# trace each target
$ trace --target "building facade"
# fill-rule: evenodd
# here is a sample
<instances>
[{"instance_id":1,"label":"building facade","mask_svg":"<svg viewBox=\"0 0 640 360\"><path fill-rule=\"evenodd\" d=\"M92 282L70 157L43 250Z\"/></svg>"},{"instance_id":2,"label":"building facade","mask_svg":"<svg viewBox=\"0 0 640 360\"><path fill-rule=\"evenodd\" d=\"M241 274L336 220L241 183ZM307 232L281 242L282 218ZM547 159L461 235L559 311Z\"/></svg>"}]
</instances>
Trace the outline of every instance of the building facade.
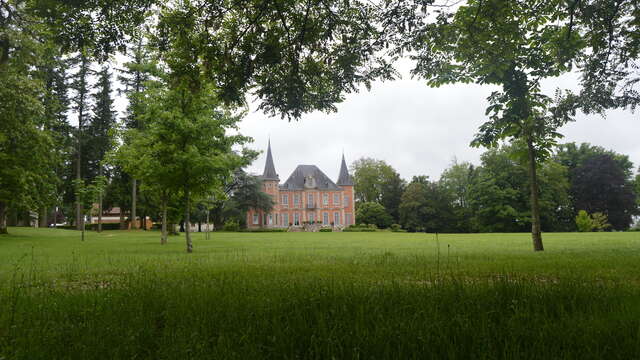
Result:
<instances>
[{"instance_id":1,"label":"building facade","mask_svg":"<svg viewBox=\"0 0 640 360\"><path fill-rule=\"evenodd\" d=\"M247 226L251 228L266 227L284 228L289 227L301 227L307 224L314 224L328 227L341 228L354 224L355 216L354 188L343 154L338 178L335 183L315 165L299 165L282 185L273 162L271 147L269 142L265 167L262 177L263 191L273 198L275 204L270 214L259 210L250 209L247 214Z\"/></svg>"}]
</instances>

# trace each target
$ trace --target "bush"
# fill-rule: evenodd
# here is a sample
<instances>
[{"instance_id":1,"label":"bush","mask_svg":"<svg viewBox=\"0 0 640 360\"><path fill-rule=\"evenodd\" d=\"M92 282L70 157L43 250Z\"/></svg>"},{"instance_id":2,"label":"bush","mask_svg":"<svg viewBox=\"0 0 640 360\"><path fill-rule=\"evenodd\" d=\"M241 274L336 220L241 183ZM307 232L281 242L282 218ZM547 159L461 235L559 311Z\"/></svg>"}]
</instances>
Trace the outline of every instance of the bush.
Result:
<instances>
[{"instance_id":1,"label":"bush","mask_svg":"<svg viewBox=\"0 0 640 360\"><path fill-rule=\"evenodd\" d=\"M223 227L223 231L236 232L240 231L240 226L238 222L239 221L232 220L228 220L224 223Z\"/></svg>"},{"instance_id":2,"label":"bush","mask_svg":"<svg viewBox=\"0 0 640 360\"><path fill-rule=\"evenodd\" d=\"M361 223L374 224L380 228L387 228L394 221L381 204L374 202L366 202L359 205L356 214L356 222Z\"/></svg>"},{"instance_id":3,"label":"bush","mask_svg":"<svg viewBox=\"0 0 640 360\"><path fill-rule=\"evenodd\" d=\"M333 231L332 228L322 228L318 231L321 232L331 232Z\"/></svg>"},{"instance_id":4,"label":"bush","mask_svg":"<svg viewBox=\"0 0 640 360\"><path fill-rule=\"evenodd\" d=\"M580 210L578 214L575 219L577 228L579 232L604 231L611 227L611 226L608 222L607 216L601 212L597 212L590 215L584 210Z\"/></svg>"},{"instance_id":5,"label":"bush","mask_svg":"<svg viewBox=\"0 0 640 360\"><path fill-rule=\"evenodd\" d=\"M344 231L342 232L373 232L377 231L377 227L375 227L375 225L372 227L368 225L352 225L342 230Z\"/></svg>"}]
</instances>

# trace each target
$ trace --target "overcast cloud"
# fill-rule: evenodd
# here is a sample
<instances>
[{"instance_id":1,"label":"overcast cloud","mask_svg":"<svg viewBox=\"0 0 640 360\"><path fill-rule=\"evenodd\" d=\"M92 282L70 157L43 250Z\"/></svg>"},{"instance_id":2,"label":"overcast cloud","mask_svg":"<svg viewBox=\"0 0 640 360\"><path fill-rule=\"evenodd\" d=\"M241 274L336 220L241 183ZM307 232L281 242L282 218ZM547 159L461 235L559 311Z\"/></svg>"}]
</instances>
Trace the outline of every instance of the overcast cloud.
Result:
<instances>
[{"instance_id":1,"label":"overcast cloud","mask_svg":"<svg viewBox=\"0 0 640 360\"><path fill-rule=\"evenodd\" d=\"M271 118L255 110L257 106L252 105L252 110L240 125L240 133L254 138L253 148L265 151L249 169L251 173L261 174L264 166L267 142L270 136L276 169L283 182L299 164L313 164L318 166L330 177L335 180L338 174L341 154L343 150L348 164L361 157L369 157L383 160L394 167L408 181L415 175L427 175L432 179L438 179L443 170L449 166L454 158L460 161L469 161L477 165L484 149L472 148L469 144L478 127L485 121L486 98L494 88L485 86L459 84L434 89L428 87L424 81L410 78L405 67L402 80L375 83L371 90L348 95L345 101L338 105L338 112L329 114L313 113L305 115L298 121L291 122L277 118ZM560 132L566 136L561 142L588 142L629 156L636 166L640 165L640 117L628 111L611 111L606 117L578 115L577 121L564 126ZM552 95L555 88L576 88L577 78L571 74L561 78L549 80L543 85L547 94Z\"/></svg>"}]
</instances>

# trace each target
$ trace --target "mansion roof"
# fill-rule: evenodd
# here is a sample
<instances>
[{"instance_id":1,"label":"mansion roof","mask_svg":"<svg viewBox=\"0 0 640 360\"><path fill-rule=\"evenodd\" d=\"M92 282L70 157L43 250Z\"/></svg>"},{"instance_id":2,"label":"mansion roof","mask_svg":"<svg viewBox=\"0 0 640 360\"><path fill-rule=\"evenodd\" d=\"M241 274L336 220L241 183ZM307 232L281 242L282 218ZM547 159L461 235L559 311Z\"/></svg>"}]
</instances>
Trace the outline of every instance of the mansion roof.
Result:
<instances>
[{"instance_id":1,"label":"mansion roof","mask_svg":"<svg viewBox=\"0 0 640 360\"><path fill-rule=\"evenodd\" d=\"M279 190L296 190L313 189L338 191L342 190L341 186L353 186L353 182L349 173L343 153L341 166L337 183L333 182L330 178L315 165L298 165L289 177L284 184L279 185ZM279 177L276 172L269 140L265 168L261 179L269 181L279 181Z\"/></svg>"}]
</instances>

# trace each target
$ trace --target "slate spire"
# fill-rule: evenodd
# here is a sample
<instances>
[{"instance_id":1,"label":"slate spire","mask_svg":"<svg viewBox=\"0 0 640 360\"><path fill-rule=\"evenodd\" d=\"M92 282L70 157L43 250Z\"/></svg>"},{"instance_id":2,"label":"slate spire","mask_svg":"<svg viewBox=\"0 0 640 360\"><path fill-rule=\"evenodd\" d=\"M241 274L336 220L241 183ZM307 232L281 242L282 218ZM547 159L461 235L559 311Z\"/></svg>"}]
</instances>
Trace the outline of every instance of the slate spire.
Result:
<instances>
[{"instance_id":1,"label":"slate spire","mask_svg":"<svg viewBox=\"0 0 640 360\"><path fill-rule=\"evenodd\" d=\"M270 140L269 138L268 145L267 156L264 171L262 176L263 180L279 180L278 174L276 172L272 156L271 146L270 144Z\"/></svg>"},{"instance_id":2,"label":"slate spire","mask_svg":"<svg viewBox=\"0 0 640 360\"><path fill-rule=\"evenodd\" d=\"M337 183L338 186L353 186L353 182L349 174L344 155L344 152L342 155L342 159L341 166Z\"/></svg>"}]
</instances>

